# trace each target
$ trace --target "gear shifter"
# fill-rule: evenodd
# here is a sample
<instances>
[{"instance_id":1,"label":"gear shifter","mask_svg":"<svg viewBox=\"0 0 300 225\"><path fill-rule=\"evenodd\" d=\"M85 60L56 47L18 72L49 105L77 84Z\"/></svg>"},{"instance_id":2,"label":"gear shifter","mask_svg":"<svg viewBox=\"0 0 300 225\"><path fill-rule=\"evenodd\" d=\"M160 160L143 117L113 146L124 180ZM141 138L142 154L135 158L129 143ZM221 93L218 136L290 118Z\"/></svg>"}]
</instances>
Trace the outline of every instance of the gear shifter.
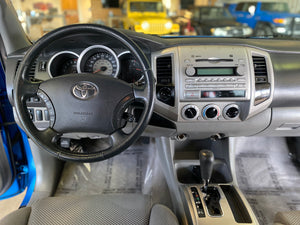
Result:
<instances>
[{"instance_id":1,"label":"gear shifter","mask_svg":"<svg viewBox=\"0 0 300 225\"><path fill-rule=\"evenodd\" d=\"M201 150L199 154L200 164L201 172L201 176L204 183L203 192L207 194L207 190L208 184L211 178L213 168L214 156L213 152L209 150Z\"/></svg>"}]
</instances>

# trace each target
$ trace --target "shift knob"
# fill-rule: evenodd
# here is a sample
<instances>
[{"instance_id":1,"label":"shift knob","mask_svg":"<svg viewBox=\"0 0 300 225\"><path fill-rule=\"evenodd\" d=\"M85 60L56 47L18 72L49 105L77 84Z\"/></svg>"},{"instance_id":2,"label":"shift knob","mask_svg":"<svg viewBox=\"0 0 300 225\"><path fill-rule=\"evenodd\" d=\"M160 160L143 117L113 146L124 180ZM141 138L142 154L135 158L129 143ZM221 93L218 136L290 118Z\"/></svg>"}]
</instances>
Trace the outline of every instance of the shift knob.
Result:
<instances>
[{"instance_id":1,"label":"shift knob","mask_svg":"<svg viewBox=\"0 0 300 225\"><path fill-rule=\"evenodd\" d=\"M209 182L211 178L213 168L214 156L213 152L209 150L201 150L199 154L200 164L201 172L201 176L204 182L204 188L206 191Z\"/></svg>"}]
</instances>

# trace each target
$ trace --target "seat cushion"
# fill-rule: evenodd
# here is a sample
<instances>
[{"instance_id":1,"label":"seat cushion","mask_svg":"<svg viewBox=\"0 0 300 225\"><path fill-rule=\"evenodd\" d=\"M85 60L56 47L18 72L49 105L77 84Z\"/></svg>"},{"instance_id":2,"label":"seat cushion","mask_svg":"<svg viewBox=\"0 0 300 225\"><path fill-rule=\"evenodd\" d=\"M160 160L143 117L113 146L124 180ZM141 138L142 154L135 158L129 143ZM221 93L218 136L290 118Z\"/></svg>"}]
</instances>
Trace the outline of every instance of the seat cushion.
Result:
<instances>
[{"instance_id":1,"label":"seat cushion","mask_svg":"<svg viewBox=\"0 0 300 225\"><path fill-rule=\"evenodd\" d=\"M153 208L153 212L151 212L152 205L150 197L137 194L102 194L104 195L99 195L79 197L56 197L46 198L36 202L31 207L20 209L4 218L0 223L0 225L23 225L27 224L34 225L95 225L108 225L106 224L115 225L125 224L136 225L149 225L149 220L153 221L152 224L169 224L178 224L177 218L172 213L169 209L163 206L157 205ZM19 215L17 220L15 215Z\"/></svg>"},{"instance_id":2,"label":"seat cushion","mask_svg":"<svg viewBox=\"0 0 300 225\"><path fill-rule=\"evenodd\" d=\"M300 211L289 211L285 212L279 212L275 215L274 224L277 225L299 225L300 223Z\"/></svg>"}]
</instances>

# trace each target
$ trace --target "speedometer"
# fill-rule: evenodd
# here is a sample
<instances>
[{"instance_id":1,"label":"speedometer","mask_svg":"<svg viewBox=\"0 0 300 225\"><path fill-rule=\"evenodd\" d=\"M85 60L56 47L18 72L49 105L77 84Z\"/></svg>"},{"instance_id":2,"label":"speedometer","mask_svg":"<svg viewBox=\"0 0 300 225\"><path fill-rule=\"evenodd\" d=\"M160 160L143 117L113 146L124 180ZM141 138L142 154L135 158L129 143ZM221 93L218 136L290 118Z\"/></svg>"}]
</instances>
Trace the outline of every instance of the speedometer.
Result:
<instances>
[{"instance_id":1,"label":"speedometer","mask_svg":"<svg viewBox=\"0 0 300 225\"><path fill-rule=\"evenodd\" d=\"M83 72L110 76L117 77L119 72L119 61L117 56L112 49L102 45L95 45L89 47L82 52L79 57L79 61L77 65L77 70L78 68L79 73L85 73Z\"/></svg>"},{"instance_id":2,"label":"speedometer","mask_svg":"<svg viewBox=\"0 0 300 225\"><path fill-rule=\"evenodd\" d=\"M116 75L117 65L116 61L113 56L108 53L104 52L100 52L102 53L97 53L91 56L86 62L84 69L85 72L89 72L91 73L105 75L114 76Z\"/></svg>"}]
</instances>

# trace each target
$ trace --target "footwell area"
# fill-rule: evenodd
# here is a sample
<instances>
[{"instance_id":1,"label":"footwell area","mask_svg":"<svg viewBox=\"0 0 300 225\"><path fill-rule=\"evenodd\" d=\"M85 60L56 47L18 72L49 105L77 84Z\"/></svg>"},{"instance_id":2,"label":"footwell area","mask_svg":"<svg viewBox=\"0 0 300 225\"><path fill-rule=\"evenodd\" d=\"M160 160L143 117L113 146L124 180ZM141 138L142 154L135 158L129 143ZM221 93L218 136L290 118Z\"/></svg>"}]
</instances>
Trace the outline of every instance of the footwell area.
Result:
<instances>
[{"instance_id":1,"label":"footwell area","mask_svg":"<svg viewBox=\"0 0 300 225\"><path fill-rule=\"evenodd\" d=\"M55 196L60 196L73 195L78 196L98 194L117 193L140 193L152 196L153 203L158 202L170 206L171 201L168 192L167 186L161 169L159 160L157 156L154 140L151 140L150 143L145 143L144 141L140 141L122 153L114 157L104 161L93 163L74 163L66 162Z\"/></svg>"},{"instance_id":2,"label":"footwell area","mask_svg":"<svg viewBox=\"0 0 300 225\"><path fill-rule=\"evenodd\" d=\"M245 195L258 219L261 225L269 225L273 224L273 220L276 213L279 211L300 210L300 170L293 164L288 156L288 148L284 138L262 137L247 137L245 138L234 138L236 149L236 170L237 180L240 188Z\"/></svg>"}]
</instances>

